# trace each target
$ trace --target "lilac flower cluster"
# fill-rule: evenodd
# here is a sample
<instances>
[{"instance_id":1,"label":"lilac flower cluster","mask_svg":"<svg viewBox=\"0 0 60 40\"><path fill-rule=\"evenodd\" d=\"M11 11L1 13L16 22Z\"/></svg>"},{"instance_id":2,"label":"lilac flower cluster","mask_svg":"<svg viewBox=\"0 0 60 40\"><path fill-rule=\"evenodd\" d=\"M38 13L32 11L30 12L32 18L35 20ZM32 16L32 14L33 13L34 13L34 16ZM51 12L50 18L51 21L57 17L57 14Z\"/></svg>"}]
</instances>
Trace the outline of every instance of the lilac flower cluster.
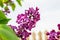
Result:
<instances>
[{"instance_id":1,"label":"lilac flower cluster","mask_svg":"<svg viewBox=\"0 0 60 40\"><path fill-rule=\"evenodd\" d=\"M25 10L25 14L18 14L16 22L17 23L19 24L18 27L10 25L12 29L13 29L17 36L21 38L22 40L26 40L26 39L30 34L31 36L31 32L30 32L32 28L34 28L36 24L36 22L40 20L40 15L38 11L39 10L37 6L35 11L33 8L29 8L29 10Z\"/></svg>"},{"instance_id":2,"label":"lilac flower cluster","mask_svg":"<svg viewBox=\"0 0 60 40\"><path fill-rule=\"evenodd\" d=\"M60 38L60 31L57 31L53 30L51 31L46 33L46 34L48 37L48 39L46 40L59 40ZM60 24L56 25L58 26L58 30L60 30Z\"/></svg>"}]
</instances>

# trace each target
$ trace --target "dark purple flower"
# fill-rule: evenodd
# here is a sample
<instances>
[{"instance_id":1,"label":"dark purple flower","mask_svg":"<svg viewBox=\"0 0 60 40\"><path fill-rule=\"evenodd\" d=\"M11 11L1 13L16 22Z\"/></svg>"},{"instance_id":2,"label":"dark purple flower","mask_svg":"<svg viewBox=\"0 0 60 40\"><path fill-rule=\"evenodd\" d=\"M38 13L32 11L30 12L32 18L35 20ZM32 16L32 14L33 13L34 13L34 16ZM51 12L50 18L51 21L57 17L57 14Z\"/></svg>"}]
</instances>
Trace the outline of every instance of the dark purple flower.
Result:
<instances>
[{"instance_id":1,"label":"dark purple flower","mask_svg":"<svg viewBox=\"0 0 60 40\"><path fill-rule=\"evenodd\" d=\"M9 25L15 32L15 28L16 29L18 28L15 26Z\"/></svg>"},{"instance_id":2,"label":"dark purple flower","mask_svg":"<svg viewBox=\"0 0 60 40\"><path fill-rule=\"evenodd\" d=\"M51 31L45 35L49 36L49 39L47 40L57 40L56 36L57 38L57 32L54 30Z\"/></svg>"},{"instance_id":3,"label":"dark purple flower","mask_svg":"<svg viewBox=\"0 0 60 40\"><path fill-rule=\"evenodd\" d=\"M37 6L35 11L33 8L29 8L29 10L26 10L25 13L29 19L36 22L36 21L40 20L40 15L38 11L39 10Z\"/></svg>"},{"instance_id":4,"label":"dark purple flower","mask_svg":"<svg viewBox=\"0 0 60 40\"><path fill-rule=\"evenodd\" d=\"M37 21L40 20L40 15L38 11L39 10L38 7L36 7L36 10L34 10L33 8L29 8L30 9L25 11L25 14L18 14L17 18L16 23L18 23L19 24L18 27L17 27L15 32L18 37L21 37L22 40L26 40L27 37L29 37L29 35L31 35L31 33L30 32L32 28L34 28L35 26ZM11 26L13 30L15 27ZM29 30L27 31L27 30ZM29 31L29 32L28 32Z\"/></svg>"},{"instance_id":5,"label":"dark purple flower","mask_svg":"<svg viewBox=\"0 0 60 40\"><path fill-rule=\"evenodd\" d=\"M57 35L60 35L60 32L57 32Z\"/></svg>"},{"instance_id":6,"label":"dark purple flower","mask_svg":"<svg viewBox=\"0 0 60 40\"><path fill-rule=\"evenodd\" d=\"M46 35L49 35L49 32L47 32Z\"/></svg>"},{"instance_id":7,"label":"dark purple flower","mask_svg":"<svg viewBox=\"0 0 60 40\"><path fill-rule=\"evenodd\" d=\"M27 22L28 20L25 14L18 14L17 19L17 21L15 21L19 24L22 24Z\"/></svg>"},{"instance_id":8,"label":"dark purple flower","mask_svg":"<svg viewBox=\"0 0 60 40\"><path fill-rule=\"evenodd\" d=\"M57 32L54 30L51 31L46 33L46 34L48 37L48 39L46 40L58 40L60 37L60 32L58 30Z\"/></svg>"},{"instance_id":9,"label":"dark purple flower","mask_svg":"<svg viewBox=\"0 0 60 40\"><path fill-rule=\"evenodd\" d=\"M60 32L57 32L57 38L60 38Z\"/></svg>"},{"instance_id":10,"label":"dark purple flower","mask_svg":"<svg viewBox=\"0 0 60 40\"><path fill-rule=\"evenodd\" d=\"M22 30L24 31L20 34L23 35L23 39L24 38L28 37L31 33L30 33L25 30Z\"/></svg>"},{"instance_id":11,"label":"dark purple flower","mask_svg":"<svg viewBox=\"0 0 60 40\"><path fill-rule=\"evenodd\" d=\"M60 30L60 24L57 25L59 30Z\"/></svg>"}]
</instances>

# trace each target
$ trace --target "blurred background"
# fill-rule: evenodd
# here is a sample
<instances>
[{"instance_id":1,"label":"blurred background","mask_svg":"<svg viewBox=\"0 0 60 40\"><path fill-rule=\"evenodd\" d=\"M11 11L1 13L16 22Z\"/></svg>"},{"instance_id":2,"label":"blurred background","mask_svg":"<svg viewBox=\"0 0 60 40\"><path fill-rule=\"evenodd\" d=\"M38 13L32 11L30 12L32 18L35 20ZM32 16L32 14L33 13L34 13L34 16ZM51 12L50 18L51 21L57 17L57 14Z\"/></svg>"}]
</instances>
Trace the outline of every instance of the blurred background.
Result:
<instances>
[{"instance_id":1,"label":"blurred background","mask_svg":"<svg viewBox=\"0 0 60 40\"><path fill-rule=\"evenodd\" d=\"M36 34L40 31L41 31L43 35L42 36L44 36L44 31L47 30L47 31L51 31L53 29L58 30L57 25L58 24L60 23L60 0L23 0L22 5L22 7L21 7L18 5L17 4L16 2L16 6L17 5L15 10L14 13L10 8L11 12L11 13L7 15L8 17L12 19L8 24L16 25L17 27L16 19L17 15L25 12L25 10L26 10L32 7L35 9L37 6L39 8L40 16L40 21L38 21L35 28L33 28L31 32L33 32L33 30ZM39 40L37 38L39 37L36 36L36 39ZM43 40L44 40L44 37L43 38ZM14 1L16 0L12 0Z\"/></svg>"}]
</instances>

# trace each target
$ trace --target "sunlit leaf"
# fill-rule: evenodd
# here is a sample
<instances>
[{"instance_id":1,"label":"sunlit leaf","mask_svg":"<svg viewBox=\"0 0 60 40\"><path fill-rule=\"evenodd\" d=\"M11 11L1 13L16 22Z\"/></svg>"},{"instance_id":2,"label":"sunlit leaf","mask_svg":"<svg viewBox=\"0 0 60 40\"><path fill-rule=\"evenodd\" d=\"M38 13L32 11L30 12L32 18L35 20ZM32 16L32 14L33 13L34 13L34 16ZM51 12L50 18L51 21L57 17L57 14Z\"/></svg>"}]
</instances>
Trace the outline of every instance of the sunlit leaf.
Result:
<instances>
[{"instance_id":1,"label":"sunlit leaf","mask_svg":"<svg viewBox=\"0 0 60 40\"><path fill-rule=\"evenodd\" d=\"M1 28L9 31L13 33L14 33L13 30L10 28L11 27L5 24L0 24L0 30Z\"/></svg>"},{"instance_id":2,"label":"sunlit leaf","mask_svg":"<svg viewBox=\"0 0 60 40\"><path fill-rule=\"evenodd\" d=\"M15 34L10 27L4 24L0 24L0 38L3 40L18 40L18 38Z\"/></svg>"},{"instance_id":3,"label":"sunlit leaf","mask_svg":"<svg viewBox=\"0 0 60 40\"><path fill-rule=\"evenodd\" d=\"M3 11L0 10L0 20L5 19L6 19L6 17Z\"/></svg>"},{"instance_id":4,"label":"sunlit leaf","mask_svg":"<svg viewBox=\"0 0 60 40\"><path fill-rule=\"evenodd\" d=\"M0 24L7 24L10 19L9 19L5 16L4 11L3 13L0 9Z\"/></svg>"},{"instance_id":5,"label":"sunlit leaf","mask_svg":"<svg viewBox=\"0 0 60 40\"><path fill-rule=\"evenodd\" d=\"M3 2L4 3L10 1L8 0L2 0Z\"/></svg>"}]
</instances>

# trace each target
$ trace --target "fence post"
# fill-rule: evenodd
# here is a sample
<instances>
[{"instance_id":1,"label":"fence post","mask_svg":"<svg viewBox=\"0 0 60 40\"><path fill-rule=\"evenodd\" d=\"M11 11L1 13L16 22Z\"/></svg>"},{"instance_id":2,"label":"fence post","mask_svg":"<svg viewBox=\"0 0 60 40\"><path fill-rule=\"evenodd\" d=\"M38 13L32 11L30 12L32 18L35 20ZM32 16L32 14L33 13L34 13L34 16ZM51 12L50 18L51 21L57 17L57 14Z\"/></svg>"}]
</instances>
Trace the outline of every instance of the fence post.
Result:
<instances>
[{"instance_id":1,"label":"fence post","mask_svg":"<svg viewBox=\"0 0 60 40\"><path fill-rule=\"evenodd\" d=\"M38 40L42 40L42 34L39 30L38 35Z\"/></svg>"},{"instance_id":2,"label":"fence post","mask_svg":"<svg viewBox=\"0 0 60 40\"><path fill-rule=\"evenodd\" d=\"M36 36L35 32L32 32L32 40L36 40Z\"/></svg>"},{"instance_id":3,"label":"fence post","mask_svg":"<svg viewBox=\"0 0 60 40\"><path fill-rule=\"evenodd\" d=\"M46 36L47 31L44 32L45 38L45 40L49 39L48 38L47 34Z\"/></svg>"}]
</instances>

